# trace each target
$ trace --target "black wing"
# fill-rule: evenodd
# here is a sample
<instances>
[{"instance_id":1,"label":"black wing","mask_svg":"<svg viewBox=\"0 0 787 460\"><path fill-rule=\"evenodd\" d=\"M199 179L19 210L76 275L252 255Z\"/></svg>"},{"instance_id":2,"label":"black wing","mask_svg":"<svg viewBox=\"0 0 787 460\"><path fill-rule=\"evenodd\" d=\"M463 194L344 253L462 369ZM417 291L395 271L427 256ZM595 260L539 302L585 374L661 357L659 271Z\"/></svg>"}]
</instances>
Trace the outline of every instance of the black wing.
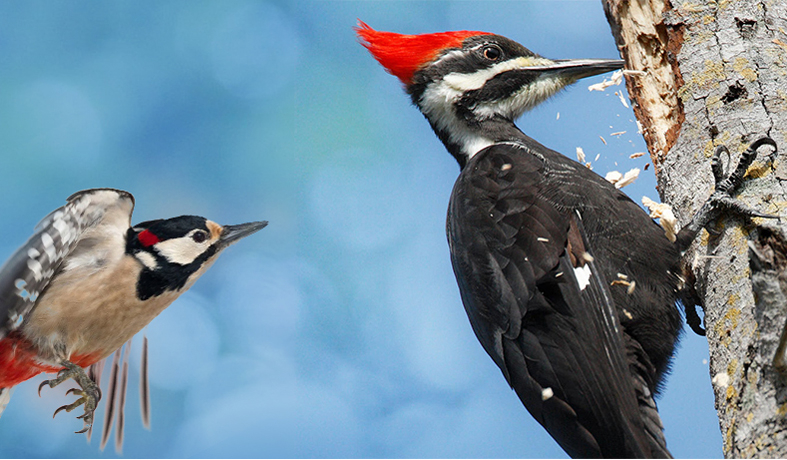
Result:
<instances>
[{"instance_id":1,"label":"black wing","mask_svg":"<svg viewBox=\"0 0 787 460\"><path fill-rule=\"evenodd\" d=\"M105 221L113 224L128 226L134 204L132 195L127 192L113 189L91 189L78 192L68 198L67 204L57 209L44 218L36 227L33 234L24 245L17 250L0 269L0 338L21 326L55 275L62 267L65 260L75 249L86 231L95 227Z\"/></svg>"},{"instance_id":2,"label":"black wing","mask_svg":"<svg viewBox=\"0 0 787 460\"><path fill-rule=\"evenodd\" d=\"M645 418L637 396L646 393L650 399L649 389L634 388L643 379L631 369L626 355L635 354L636 341L627 342L622 332L606 279L593 260L592 251L584 237L581 216L545 197L545 178L544 159L513 144L497 144L477 154L463 170L453 191L448 218L448 233L454 269L467 313L477 337L530 412L572 457L635 457L668 456L660 429L656 435L649 434L649 426L661 426L654 408ZM661 441L652 442L653 436L661 436Z\"/></svg>"}]
</instances>

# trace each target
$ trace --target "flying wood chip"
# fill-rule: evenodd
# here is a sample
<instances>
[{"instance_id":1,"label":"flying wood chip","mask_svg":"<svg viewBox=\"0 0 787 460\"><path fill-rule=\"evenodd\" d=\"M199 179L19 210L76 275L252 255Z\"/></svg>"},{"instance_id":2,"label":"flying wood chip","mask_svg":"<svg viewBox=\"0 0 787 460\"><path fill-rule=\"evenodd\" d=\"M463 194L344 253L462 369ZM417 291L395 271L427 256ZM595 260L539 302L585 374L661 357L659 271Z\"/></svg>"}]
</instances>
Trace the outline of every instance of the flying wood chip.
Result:
<instances>
[{"instance_id":1,"label":"flying wood chip","mask_svg":"<svg viewBox=\"0 0 787 460\"><path fill-rule=\"evenodd\" d=\"M650 217L659 219L660 224L665 231L667 237L671 242L675 241L678 230L677 225L677 220L670 206L665 203L658 203L647 197L642 197L642 203L650 212Z\"/></svg>"}]
</instances>

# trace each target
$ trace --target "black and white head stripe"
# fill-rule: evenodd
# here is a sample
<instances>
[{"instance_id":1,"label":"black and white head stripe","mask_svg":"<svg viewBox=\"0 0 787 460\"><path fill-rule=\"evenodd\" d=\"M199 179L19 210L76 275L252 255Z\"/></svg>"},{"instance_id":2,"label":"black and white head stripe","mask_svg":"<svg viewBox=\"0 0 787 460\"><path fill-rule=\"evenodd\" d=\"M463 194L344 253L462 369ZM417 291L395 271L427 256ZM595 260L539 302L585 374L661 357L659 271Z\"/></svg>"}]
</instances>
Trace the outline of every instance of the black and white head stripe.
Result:
<instances>
[{"instance_id":1,"label":"black and white head stripe","mask_svg":"<svg viewBox=\"0 0 787 460\"><path fill-rule=\"evenodd\" d=\"M622 67L622 60L578 60L556 61L544 58L513 41L497 35L480 35L467 38L460 48L447 50L428 65L416 72L407 90L414 102L430 122L437 134L462 164L478 152L499 140L494 129L489 126L479 129L485 121L499 119L512 121L578 79Z\"/></svg>"},{"instance_id":2,"label":"black and white head stripe","mask_svg":"<svg viewBox=\"0 0 787 460\"><path fill-rule=\"evenodd\" d=\"M14 253L0 269L0 338L21 325L66 259L74 250L86 231L99 225L105 221L128 225L134 205L133 196L128 192L112 189L91 189L76 193L67 199L67 204L47 215L36 227L33 234L27 242Z\"/></svg>"},{"instance_id":3,"label":"black and white head stripe","mask_svg":"<svg viewBox=\"0 0 787 460\"><path fill-rule=\"evenodd\" d=\"M191 275L197 272L204 263L219 252L219 248L215 245L221 234L221 226L199 216L180 216L174 218L143 222L128 230L126 253L136 257L144 266L137 283L137 295L142 300L159 295L167 291L174 291L183 288Z\"/></svg>"},{"instance_id":4,"label":"black and white head stripe","mask_svg":"<svg viewBox=\"0 0 787 460\"><path fill-rule=\"evenodd\" d=\"M186 286L187 282L197 280L191 275L201 276L200 268L208 265L213 258L229 245L265 227L267 222L252 222L244 224L223 226L199 216L180 216L169 219L144 222L128 230L126 253L137 258L144 267L137 282L137 295L141 301L168 291L178 291Z\"/></svg>"}]
</instances>

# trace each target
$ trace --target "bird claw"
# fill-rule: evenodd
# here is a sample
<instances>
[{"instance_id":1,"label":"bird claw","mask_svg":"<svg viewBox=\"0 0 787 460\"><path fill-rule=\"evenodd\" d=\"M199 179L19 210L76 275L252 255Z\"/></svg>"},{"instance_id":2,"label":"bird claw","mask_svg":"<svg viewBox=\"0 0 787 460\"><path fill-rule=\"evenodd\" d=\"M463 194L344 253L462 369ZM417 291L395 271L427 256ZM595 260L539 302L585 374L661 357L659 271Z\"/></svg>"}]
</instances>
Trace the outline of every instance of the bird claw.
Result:
<instances>
[{"instance_id":1,"label":"bird claw","mask_svg":"<svg viewBox=\"0 0 787 460\"><path fill-rule=\"evenodd\" d=\"M717 234L709 229L708 225L719 217L723 209L749 218L756 217L774 219L779 219L781 217L762 213L733 198L732 195L743 182L746 172L756 157L759 148L766 145L773 147L774 151L769 156L771 164L775 159L778 148L776 142L769 137L763 137L751 143L743 153L736 168L725 179L720 157L723 152L729 156L729 150L723 145L717 147L711 159L711 167L715 181L715 190L702 207L694 216L689 224L682 228L677 237L678 244L681 251L685 251L702 228L706 228L711 234Z\"/></svg>"},{"instance_id":2,"label":"bird claw","mask_svg":"<svg viewBox=\"0 0 787 460\"><path fill-rule=\"evenodd\" d=\"M734 171L725 179L721 170L720 157L720 153L726 153L729 159L729 152L725 146L721 145L715 151L711 162L711 166L714 176L716 185L715 190L722 192L729 196L742 184L746 172L756 158L758 149L766 145L771 146L774 150L768 157L770 163L774 163L778 150L777 143L771 138L766 136L752 142L746 150L742 153L738 164Z\"/></svg>"},{"instance_id":3,"label":"bird claw","mask_svg":"<svg viewBox=\"0 0 787 460\"><path fill-rule=\"evenodd\" d=\"M84 428L74 433L86 433L92 426L94 412L101 397L101 393L100 389L92 379L90 379L82 368L68 361L62 361L64 369L60 371L55 379L47 380L43 381L38 388L39 396L42 388L47 385L51 388L55 387L69 379L73 379L82 389L72 388L67 391L66 395L74 394L80 396L75 402L60 407L53 413L53 418L62 411L70 412L80 406L84 406L84 413L76 418L84 420Z\"/></svg>"}]
</instances>

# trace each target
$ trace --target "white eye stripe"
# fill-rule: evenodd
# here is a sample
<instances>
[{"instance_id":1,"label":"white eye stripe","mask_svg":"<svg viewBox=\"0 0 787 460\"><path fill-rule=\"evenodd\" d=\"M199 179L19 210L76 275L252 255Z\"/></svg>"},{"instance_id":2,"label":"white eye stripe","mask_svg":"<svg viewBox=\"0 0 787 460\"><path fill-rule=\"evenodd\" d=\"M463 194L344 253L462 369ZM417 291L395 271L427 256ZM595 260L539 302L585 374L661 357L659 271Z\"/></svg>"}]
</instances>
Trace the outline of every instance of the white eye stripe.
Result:
<instances>
[{"instance_id":1,"label":"white eye stripe","mask_svg":"<svg viewBox=\"0 0 787 460\"><path fill-rule=\"evenodd\" d=\"M157 252L167 259L168 262L183 265L187 265L191 263L201 255L211 244L211 240L207 239L201 243L197 243L192 237L195 230L183 237L170 239L157 243L154 247Z\"/></svg>"},{"instance_id":2,"label":"white eye stripe","mask_svg":"<svg viewBox=\"0 0 787 460\"><path fill-rule=\"evenodd\" d=\"M507 71L519 69L526 69L529 67L541 68L539 67L554 65L554 62L544 58L524 57L503 61L489 67L469 74L465 73L454 72L446 75L443 79L451 88L461 92L476 90L482 88L489 80L497 75Z\"/></svg>"}]
</instances>

